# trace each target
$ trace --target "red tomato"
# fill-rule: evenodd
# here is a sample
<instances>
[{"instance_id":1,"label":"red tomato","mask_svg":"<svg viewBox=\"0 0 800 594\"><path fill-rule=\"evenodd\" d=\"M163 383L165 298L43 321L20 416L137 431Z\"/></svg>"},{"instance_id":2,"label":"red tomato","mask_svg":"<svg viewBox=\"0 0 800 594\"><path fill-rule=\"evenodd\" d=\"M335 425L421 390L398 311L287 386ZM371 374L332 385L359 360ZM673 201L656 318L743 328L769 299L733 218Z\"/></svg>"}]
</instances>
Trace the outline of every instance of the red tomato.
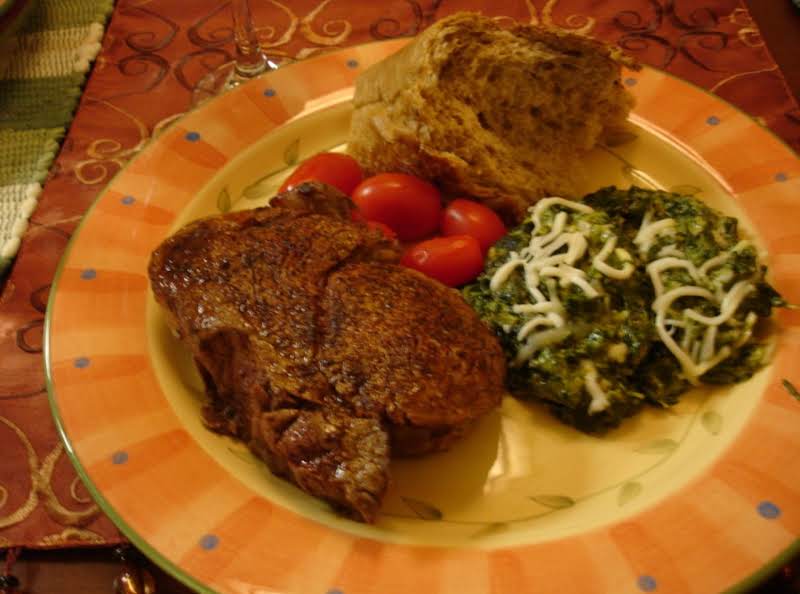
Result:
<instances>
[{"instance_id":1,"label":"red tomato","mask_svg":"<svg viewBox=\"0 0 800 594\"><path fill-rule=\"evenodd\" d=\"M387 225L383 223L376 221L367 221L366 224L370 229L375 229L380 230L387 239L392 240L396 240L397 236L395 232Z\"/></svg>"},{"instance_id":2,"label":"red tomato","mask_svg":"<svg viewBox=\"0 0 800 594\"><path fill-rule=\"evenodd\" d=\"M447 236L460 235L468 235L477 239L484 254L497 241L506 234L506 229L501 219L494 211L480 203L464 199L455 199L445 208L442 218L441 227L443 235Z\"/></svg>"},{"instance_id":3,"label":"red tomato","mask_svg":"<svg viewBox=\"0 0 800 594\"><path fill-rule=\"evenodd\" d=\"M333 186L349 196L363 178L363 174L357 161L349 155L338 153L319 153L302 162L280 187L279 192L283 192L289 190L305 181L320 181Z\"/></svg>"},{"instance_id":4,"label":"red tomato","mask_svg":"<svg viewBox=\"0 0 800 594\"><path fill-rule=\"evenodd\" d=\"M401 241L413 241L432 235L438 228L441 210L441 199L439 191L432 185L411 175L392 173L382 173L364 180L352 193L352 199L356 203L367 220L380 222L387 225L394 230Z\"/></svg>"},{"instance_id":5,"label":"red tomato","mask_svg":"<svg viewBox=\"0 0 800 594\"><path fill-rule=\"evenodd\" d=\"M461 235L462 236L439 237L424 241L409 248L402 257L401 264L421 272L451 287L463 285L473 280L483 271L484 263L479 242L471 236Z\"/></svg>"}]
</instances>

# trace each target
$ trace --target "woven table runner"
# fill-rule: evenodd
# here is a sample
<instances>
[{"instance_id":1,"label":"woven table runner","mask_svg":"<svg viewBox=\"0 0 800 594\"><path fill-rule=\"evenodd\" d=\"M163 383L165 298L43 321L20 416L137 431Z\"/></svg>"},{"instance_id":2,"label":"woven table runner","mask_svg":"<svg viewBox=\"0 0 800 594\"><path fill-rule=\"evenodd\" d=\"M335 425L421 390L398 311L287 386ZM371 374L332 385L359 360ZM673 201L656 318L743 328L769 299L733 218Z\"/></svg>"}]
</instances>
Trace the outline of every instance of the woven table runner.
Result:
<instances>
[{"instance_id":1,"label":"woven table runner","mask_svg":"<svg viewBox=\"0 0 800 594\"><path fill-rule=\"evenodd\" d=\"M206 72L231 58L233 45L229 4L216 0L119 0L63 149L52 167L0 300L0 451L0 546L50 547L116 543L121 537L78 485L51 421L44 385L41 333L46 300L57 263L78 222L103 186L163 127L188 109L193 85ZM481 10L488 16L542 24L580 32L621 46L639 60L675 74L719 95L752 115L796 149L800 148L800 112L745 7L737 0L497 0L372 0L252 0L262 45L271 54L302 58L325 50L393 37L414 35L434 21L459 10ZM38 189L43 167L5 183L24 201ZM57 136L39 140L42 147ZM69 5L86 5L72 0Z\"/></svg>"},{"instance_id":2,"label":"woven table runner","mask_svg":"<svg viewBox=\"0 0 800 594\"><path fill-rule=\"evenodd\" d=\"M41 0L34 2L22 27L3 40L0 67L0 277L4 273L17 251L29 217L33 211L44 180L77 104L90 63L99 51L105 20L113 5L112 0Z\"/></svg>"}]
</instances>

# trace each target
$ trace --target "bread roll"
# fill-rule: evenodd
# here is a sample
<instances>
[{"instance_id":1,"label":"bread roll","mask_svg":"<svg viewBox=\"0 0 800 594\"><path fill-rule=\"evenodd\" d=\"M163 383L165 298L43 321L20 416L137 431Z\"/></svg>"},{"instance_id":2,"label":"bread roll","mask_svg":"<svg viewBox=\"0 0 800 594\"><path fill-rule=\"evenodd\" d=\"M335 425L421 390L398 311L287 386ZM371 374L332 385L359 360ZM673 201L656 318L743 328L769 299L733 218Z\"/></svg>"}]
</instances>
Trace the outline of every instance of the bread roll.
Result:
<instances>
[{"instance_id":1,"label":"bread roll","mask_svg":"<svg viewBox=\"0 0 800 594\"><path fill-rule=\"evenodd\" d=\"M512 221L523 218L528 207L543 195L571 196L582 156L595 146L605 130L622 128L634 101L620 82L620 63L629 63L619 50L589 38L532 26L518 26L510 30L501 29L494 20L472 13L457 13L434 24L403 49L365 71L357 80L348 150L368 172L407 172L436 183L446 194L471 196L481 200Z\"/></svg>"}]
</instances>

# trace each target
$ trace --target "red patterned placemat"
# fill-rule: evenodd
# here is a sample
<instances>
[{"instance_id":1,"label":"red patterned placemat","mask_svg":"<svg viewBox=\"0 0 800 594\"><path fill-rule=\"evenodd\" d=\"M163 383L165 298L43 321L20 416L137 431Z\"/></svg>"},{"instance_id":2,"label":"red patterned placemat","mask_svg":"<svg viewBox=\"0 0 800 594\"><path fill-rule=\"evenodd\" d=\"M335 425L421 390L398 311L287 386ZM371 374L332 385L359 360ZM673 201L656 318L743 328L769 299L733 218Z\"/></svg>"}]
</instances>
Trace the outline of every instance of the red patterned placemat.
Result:
<instances>
[{"instance_id":1,"label":"red patterned placemat","mask_svg":"<svg viewBox=\"0 0 800 594\"><path fill-rule=\"evenodd\" d=\"M15 264L0 297L0 358L3 362L0 391L0 546L54 547L118 543L122 537L85 494L65 456L51 420L44 385L42 354L42 324L51 279L68 239L97 193L155 132L187 109L191 88L203 73L231 58L232 41L229 6L216 1L119 0L105 38L103 47L64 145L48 179ZM675 0L518 0L492 3L473 0L389 0L364 3L357 0L273 0L254 3L262 41L268 52L300 58L331 48L416 33L435 20L461 9L482 10L485 14L573 30L620 45L643 62L662 68L714 92L756 117L796 149L800 149L800 113L746 9L734 0L708 0L701 3Z\"/></svg>"}]
</instances>

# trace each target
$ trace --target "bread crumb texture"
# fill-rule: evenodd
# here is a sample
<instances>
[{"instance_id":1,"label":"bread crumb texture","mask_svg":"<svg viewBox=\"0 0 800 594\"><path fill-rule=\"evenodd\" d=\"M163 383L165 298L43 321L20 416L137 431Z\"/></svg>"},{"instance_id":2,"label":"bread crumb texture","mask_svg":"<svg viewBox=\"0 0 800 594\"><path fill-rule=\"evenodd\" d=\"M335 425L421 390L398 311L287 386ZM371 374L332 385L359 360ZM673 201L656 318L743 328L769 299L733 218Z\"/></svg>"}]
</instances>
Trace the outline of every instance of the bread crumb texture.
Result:
<instances>
[{"instance_id":1,"label":"bread crumb texture","mask_svg":"<svg viewBox=\"0 0 800 594\"><path fill-rule=\"evenodd\" d=\"M480 199L512 221L523 218L528 207L544 195L571 196L583 154L597 145L604 133L623 127L634 100L620 82L620 65L628 62L618 49L585 37L528 25L503 30L494 20L472 13L458 13L437 22L400 51L365 71L357 80L348 149L370 175L379 172L407 172L435 182L446 194L471 196Z\"/></svg>"}]
</instances>

